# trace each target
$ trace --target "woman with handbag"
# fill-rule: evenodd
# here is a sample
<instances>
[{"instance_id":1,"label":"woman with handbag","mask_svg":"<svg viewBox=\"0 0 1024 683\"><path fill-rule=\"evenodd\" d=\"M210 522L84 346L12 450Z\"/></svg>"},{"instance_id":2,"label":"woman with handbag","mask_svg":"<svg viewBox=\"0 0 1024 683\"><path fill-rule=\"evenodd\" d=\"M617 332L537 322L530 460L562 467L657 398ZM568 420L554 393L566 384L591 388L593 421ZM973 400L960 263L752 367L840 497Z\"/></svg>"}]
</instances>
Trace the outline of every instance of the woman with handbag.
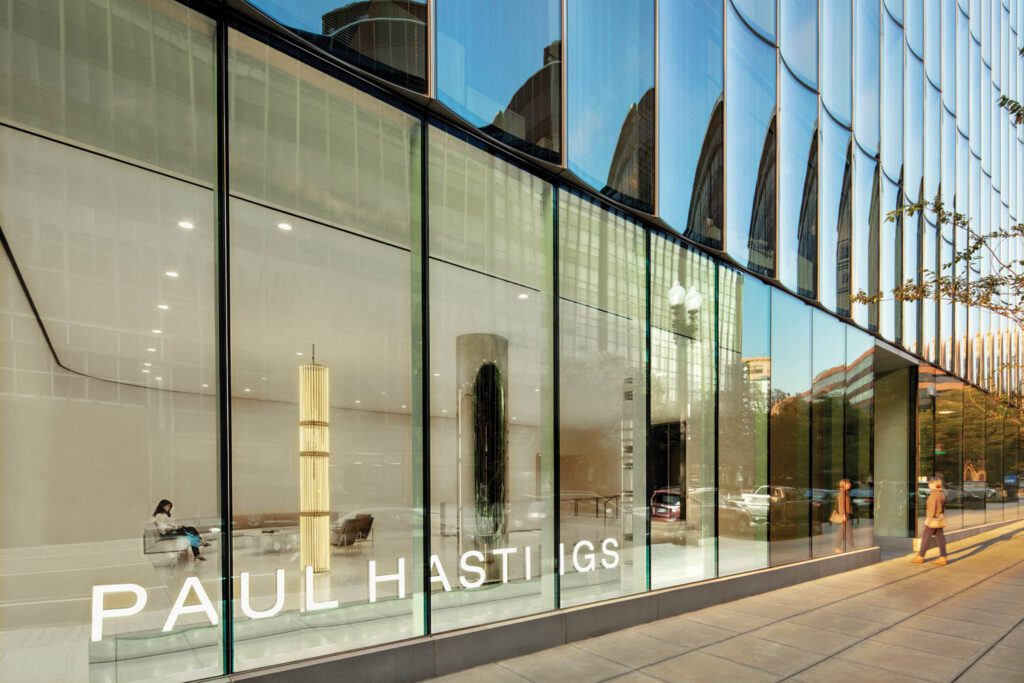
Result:
<instances>
[{"instance_id":1,"label":"woman with handbag","mask_svg":"<svg viewBox=\"0 0 1024 683\"><path fill-rule=\"evenodd\" d=\"M849 492L852 487L850 480L844 478L839 483L835 507L830 517L830 523L840 525L837 534L837 545L834 552L839 553L854 549L853 532L851 523L853 515L852 500Z\"/></svg>"},{"instance_id":2,"label":"woman with handbag","mask_svg":"<svg viewBox=\"0 0 1024 683\"><path fill-rule=\"evenodd\" d=\"M935 564L939 566L945 566L947 562L944 530L946 523L944 516L945 497L940 479L933 477L927 482L930 490L926 505L926 518L921 540L920 551L912 560L913 563L923 563L925 555L933 537L937 540L940 555Z\"/></svg>"}]
</instances>

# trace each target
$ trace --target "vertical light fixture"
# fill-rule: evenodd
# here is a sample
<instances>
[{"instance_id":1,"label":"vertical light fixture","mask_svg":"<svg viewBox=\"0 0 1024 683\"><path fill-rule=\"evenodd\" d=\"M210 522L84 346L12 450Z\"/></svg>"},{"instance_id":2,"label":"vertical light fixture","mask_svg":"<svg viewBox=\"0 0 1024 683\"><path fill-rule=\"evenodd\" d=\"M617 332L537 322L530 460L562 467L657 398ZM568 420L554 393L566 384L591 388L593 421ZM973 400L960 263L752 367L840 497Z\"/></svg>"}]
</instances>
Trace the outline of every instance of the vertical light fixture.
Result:
<instances>
[{"instance_id":1,"label":"vertical light fixture","mask_svg":"<svg viewBox=\"0 0 1024 683\"><path fill-rule=\"evenodd\" d=\"M330 557L329 418L329 372L326 366L315 362L315 348L310 363L299 365L299 435L300 457L300 554L302 567L312 566L314 572L327 572L330 568Z\"/></svg>"}]
</instances>

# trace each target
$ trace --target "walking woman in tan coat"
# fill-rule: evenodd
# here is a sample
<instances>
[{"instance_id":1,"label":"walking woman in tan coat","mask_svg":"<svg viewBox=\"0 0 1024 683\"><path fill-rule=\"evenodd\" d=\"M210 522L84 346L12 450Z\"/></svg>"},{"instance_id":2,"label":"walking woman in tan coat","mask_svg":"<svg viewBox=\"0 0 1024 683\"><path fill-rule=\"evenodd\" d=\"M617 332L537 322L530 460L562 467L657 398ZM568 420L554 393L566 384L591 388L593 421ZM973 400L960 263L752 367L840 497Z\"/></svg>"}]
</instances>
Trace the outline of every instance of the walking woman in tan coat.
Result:
<instances>
[{"instance_id":1,"label":"walking woman in tan coat","mask_svg":"<svg viewBox=\"0 0 1024 683\"><path fill-rule=\"evenodd\" d=\"M836 500L836 506L832 518L841 525L837 533L837 545L834 552L839 553L854 549L853 531L852 526L853 510L850 492L852 485L849 479L840 480Z\"/></svg>"},{"instance_id":2,"label":"walking woman in tan coat","mask_svg":"<svg viewBox=\"0 0 1024 683\"><path fill-rule=\"evenodd\" d=\"M927 482L930 490L926 505L926 515L919 553L912 559L912 563L923 563L925 555L933 537L936 539L940 555L935 564L939 566L947 565L946 548L944 530L946 523L944 516L945 497L940 479L933 477Z\"/></svg>"}]
</instances>

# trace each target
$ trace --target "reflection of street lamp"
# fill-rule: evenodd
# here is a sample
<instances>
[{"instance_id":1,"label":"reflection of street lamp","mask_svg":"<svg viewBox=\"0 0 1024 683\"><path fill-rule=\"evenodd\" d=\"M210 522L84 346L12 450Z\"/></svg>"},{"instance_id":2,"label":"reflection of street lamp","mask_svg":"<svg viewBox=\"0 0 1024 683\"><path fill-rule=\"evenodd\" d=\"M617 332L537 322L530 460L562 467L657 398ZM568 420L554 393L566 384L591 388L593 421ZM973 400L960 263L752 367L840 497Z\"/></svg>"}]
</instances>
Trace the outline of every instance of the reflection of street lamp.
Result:
<instances>
[{"instance_id":1,"label":"reflection of street lamp","mask_svg":"<svg viewBox=\"0 0 1024 683\"><path fill-rule=\"evenodd\" d=\"M689 346L696 337L699 322L698 314L704 298L693 285L688 291L679 281L675 280L668 292L668 301L672 315L672 331L676 346L677 368L677 397L681 419L680 424L680 442L682 450L680 460L679 485L683 505L689 505L687 473L690 469L687 460L687 451L689 408ZM686 526L692 525L692 517L687 509Z\"/></svg>"}]
</instances>

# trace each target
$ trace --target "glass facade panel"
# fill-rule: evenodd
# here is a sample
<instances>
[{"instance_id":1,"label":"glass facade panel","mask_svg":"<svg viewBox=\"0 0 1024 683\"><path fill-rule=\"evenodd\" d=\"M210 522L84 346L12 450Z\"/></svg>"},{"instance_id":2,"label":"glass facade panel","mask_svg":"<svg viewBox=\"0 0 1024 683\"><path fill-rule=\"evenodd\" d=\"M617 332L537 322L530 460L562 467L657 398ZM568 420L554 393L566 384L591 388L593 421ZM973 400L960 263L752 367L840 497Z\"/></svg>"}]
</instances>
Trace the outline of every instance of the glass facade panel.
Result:
<instances>
[{"instance_id":1,"label":"glass facade panel","mask_svg":"<svg viewBox=\"0 0 1024 683\"><path fill-rule=\"evenodd\" d=\"M854 294L860 291L874 293L878 291L877 275L879 266L877 259L880 238L879 191L879 173L877 160L866 154L858 145L856 153L853 189L852 228L849 236L850 280L848 292ZM877 327L876 305L852 304L847 300L853 320L864 327Z\"/></svg>"},{"instance_id":2,"label":"glass facade panel","mask_svg":"<svg viewBox=\"0 0 1024 683\"><path fill-rule=\"evenodd\" d=\"M943 487L946 493L946 517L949 530L963 527L963 408L964 384L949 375L942 374L936 377L934 467L934 475L943 480ZM921 506L927 497L927 485L919 485L918 494Z\"/></svg>"},{"instance_id":3,"label":"glass facade panel","mask_svg":"<svg viewBox=\"0 0 1024 683\"><path fill-rule=\"evenodd\" d=\"M851 3L843 0L822 0L821 18L822 34L828 37L821 45L821 86L822 104L835 118L846 125L850 125L852 121L852 40L853 12Z\"/></svg>"},{"instance_id":4,"label":"glass facade panel","mask_svg":"<svg viewBox=\"0 0 1024 683\"><path fill-rule=\"evenodd\" d=\"M722 33L723 29L722 2L715 0L696 1L683 3L662 3L658 4L659 56L659 212L666 222L694 241L721 250L724 216L724 125Z\"/></svg>"},{"instance_id":5,"label":"glass facade panel","mask_svg":"<svg viewBox=\"0 0 1024 683\"><path fill-rule=\"evenodd\" d=\"M922 2L924 15L924 47L923 56L925 64L926 76L931 83L938 85L942 83L942 75L940 51L941 27L941 15L944 10L944 3L950 0L934 0L930 2Z\"/></svg>"},{"instance_id":6,"label":"glass facade panel","mask_svg":"<svg viewBox=\"0 0 1024 683\"><path fill-rule=\"evenodd\" d=\"M568 143L568 168L592 187L619 201L646 212L654 211L654 138L655 116L654 0L568 0L566 22L568 45L566 75Z\"/></svg>"},{"instance_id":7,"label":"glass facade panel","mask_svg":"<svg viewBox=\"0 0 1024 683\"><path fill-rule=\"evenodd\" d=\"M816 94L805 87L784 68L782 74L780 93L779 144L779 175L778 277L782 284L804 296L813 297L815 292L815 266L817 242L817 199L818 163L817 126L818 102Z\"/></svg>"},{"instance_id":8,"label":"glass facade panel","mask_svg":"<svg viewBox=\"0 0 1024 683\"><path fill-rule=\"evenodd\" d=\"M719 449L718 464L719 576L768 567L768 517L770 497L768 493L768 414L771 373L770 342L770 288L758 280L730 269L719 267Z\"/></svg>"},{"instance_id":9,"label":"glass facade panel","mask_svg":"<svg viewBox=\"0 0 1024 683\"><path fill-rule=\"evenodd\" d=\"M553 202L551 185L439 129L430 128L428 137L430 246L430 478L431 520L431 551L438 561L432 561L431 624L433 633L556 608L555 566L567 573L573 553L561 552L557 566L554 539L554 443L552 370ZM577 565L589 565L581 553L575 553Z\"/></svg>"},{"instance_id":10,"label":"glass facade panel","mask_svg":"<svg viewBox=\"0 0 1024 683\"><path fill-rule=\"evenodd\" d=\"M850 132L827 115L822 118L819 188L819 231L817 267L819 279L819 301L827 308L843 315L849 315L850 298L850 237L852 226L852 208L850 204L852 187L852 149Z\"/></svg>"},{"instance_id":11,"label":"glass facade panel","mask_svg":"<svg viewBox=\"0 0 1024 683\"><path fill-rule=\"evenodd\" d=\"M371 2L354 2L335 7L330 3L312 3L301 0L246 0L253 6L306 41L331 54L379 77L419 93L427 93L427 0L375 0Z\"/></svg>"},{"instance_id":12,"label":"glass facade panel","mask_svg":"<svg viewBox=\"0 0 1024 683\"><path fill-rule=\"evenodd\" d=\"M487 6L487 21L480 21L479 3L472 0L447 0L436 5L436 97L460 116L500 140L545 160L559 163L561 147L561 4L556 0L527 0L510 5L492 3Z\"/></svg>"},{"instance_id":13,"label":"glass facade panel","mask_svg":"<svg viewBox=\"0 0 1024 683\"><path fill-rule=\"evenodd\" d=\"M840 499L847 491L842 481L847 476L844 469L845 421L846 352L844 324L834 317L816 309L812 314L812 352L811 437L810 490L811 508L810 530L813 557L821 557L852 549L854 520L848 518L846 523L833 524L830 519L833 512L841 512Z\"/></svg>"},{"instance_id":14,"label":"glass facade panel","mask_svg":"<svg viewBox=\"0 0 1024 683\"><path fill-rule=\"evenodd\" d=\"M70 1L60 6L7 5L0 26L0 45L17 48L19 57L0 59L0 227L4 249L0 256L0 513L0 680L81 683L93 680L131 680L170 673L185 681L224 674L220 620L221 501L218 489L215 202L212 145L214 129L215 23L185 7ZM169 618L179 600L199 609Z\"/></svg>"},{"instance_id":15,"label":"glass facade panel","mask_svg":"<svg viewBox=\"0 0 1024 683\"><path fill-rule=\"evenodd\" d=\"M651 341L651 422L647 455L647 482L650 510L650 587L658 588L715 577L715 519L716 501L715 477L716 317L716 268L712 259L669 240L652 234L650 261Z\"/></svg>"},{"instance_id":16,"label":"glass facade panel","mask_svg":"<svg viewBox=\"0 0 1024 683\"><path fill-rule=\"evenodd\" d=\"M960 14L956 7L956 0L942 0L941 15L940 43L934 47L941 52L941 78L939 82L941 86L943 103L954 115L957 111L957 91L958 79L956 67L956 63L959 46L957 39L957 25Z\"/></svg>"},{"instance_id":17,"label":"glass facade panel","mask_svg":"<svg viewBox=\"0 0 1024 683\"><path fill-rule=\"evenodd\" d=\"M559 192L559 342L560 536L567 565L559 587L561 607L644 591L647 583L646 538L646 401L645 378L647 293L644 232L640 226L577 195Z\"/></svg>"},{"instance_id":18,"label":"glass facade panel","mask_svg":"<svg viewBox=\"0 0 1024 683\"><path fill-rule=\"evenodd\" d=\"M965 527L976 526L985 523L988 480L986 466L986 398L982 391L973 387L966 387L964 397L963 496L963 522Z\"/></svg>"},{"instance_id":19,"label":"glass facade panel","mask_svg":"<svg viewBox=\"0 0 1024 683\"><path fill-rule=\"evenodd\" d=\"M231 32L229 59L235 115L231 138L231 399L233 478L233 563L236 573L252 576L235 600L235 669L247 669L419 635L422 579L414 502L418 497L418 455L414 437L423 418L413 392L412 317L419 234L420 123L413 118L247 36ZM284 600L274 615L255 622L245 611ZM397 574L403 579L374 583L374 576ZM310 610L309 598L326 604ZM285 589L273 578L282 571Z\"/></svg>"},{"instance_id":20,"label":"glass facade panel","mask_svg":"<svg viewBox=\"0 0 1024 683\"><path fill-rule=\"evenodd\" d=\"M820 503L808 495L811 488L810 455L812 379L811 348L811 308L775 289L772 293L769 488L766 492L769 511L770 562L772 566L809 558L811 547L809 535L820 523Z\"/></svg>"},{"instance_id":21,"label":"glass facade panel","mask_svg":"<svg viewBox=\"0 0 1024 683\"><path fill-rule=\"evenodd\" d=\"M776 30L776 11L775 2L763 2L759 0L729 0L728 4L733 6L750 26L765 39L771 42L775 42Z\"/></svg>"},{"instance_id":22,"label":"glass facade panel","mask_svg":"<svg viewBox=\"0 0 1024 683\"><path fill-rule=\"evenodd\" d=\"M844 472L851 485L850 494L853 511L852 529L854 546L859 549L874 546L875 464L873 446L874 431L875 373L875 343L871 336L852 327L846 327L845 418ZM899 464L899 454L886 454L882 457Z\"/></svg>"},{"instance_id":23,"label":"glass facade panel","mask_svg":"<svg viewBox=\"0 0 1024 683\"><path fill-rule=\"evenodd\" d=\"M954 111L957 115L957 127L959 131L966 134L968 131L970 106L969 105L970 87L968 79L969 71L969 64L968 60L969 46L971 42L967 15L959 11L956 15L956 46L955 50L956 68L956 106ZM944 53L950 51L948 47ZM944 87L943 92L947 92Z\"/></svg>"},{"instance_id":24,"label":"glass facade panel","mask_svg":"<svg viewBox=\"0 0 1024 683\"><path fill-rule=\"evenodd\" d=\"M902 182L903 164L903 87L904 83L903 62L903 31L889 14L885 12L882 29L882 109L884 113L881 122L882 130L881 159L884 172L893 182Z\"/></svg>"},{"instance_id":25,"label":"glass facade panel","mask_svg":"<svg viewBox=\"0 0 1024 683\"><path fill-rule=\"evenodd\" d=\"M903 23L906 33L907 46L919 59L924 57L924 8L925 0L905 0L904 17Z\"/></svg>"},{"instance_id":26,"label":"glass facade panel","mask_svg":"<svg viewBox=\"0 0 1024 683\"><path fill-rule=\"evenodd\" d=\"M899 281L901 262L897 257L901 249L901 236L902 218L892 221L886 218L881 221L879 228L878 263L878 283L879 291L885 294L878 306L878 331L886 340L896 341L895 303L891 295L893 289ZM896 209L902 202L900 186L883 175L884 180L881 187L881 198L883 215Z\"/></svg>"},{"instance_id":27,"label":"glass facade panel","mask_svg":"<svg viewBox=\"0 0 1024 683\"><path fill-rule=\"evenodd\" d=\"M858 0L855 5L855 16L854 35L856 39L854 57L855 95L853 99L854 109L854 125L855 135L860 145L871 154L877 154L879 149L880 109L880 49L881 31L880 4L869 0Z\"/></svg>"},{"instance_id":28,"label":"glass facade panel","mask_svg":"<svg viewBox=\"0 0 1024 683\"><path fill-rule=\"evenodd\" d=\"M730 10L727 14L726 43L726 71L728 75L726 86L726 176L726 251L739 263L756 272L770 276L774 274L776 218L776 55L775 50L750 31L736 13Z\"/></svg>"},{"instance_id":29,"label":"glass facade panel","mask_svg":"<svg viewBox=\"0 0 1024 683\"><path fill-rule=\"evenodd\" d=\"M818 0L780 0L778 9L779 15L779 44L782 60L799 79L812 88L816 88L818 80Z\"/></svg>"},{"instance_id":30,"label":"glass facade panel","mask_svg":"<svg viewBox=\"0 0 1024 683\"><path fill-rule=\"evenodd\" d=\"M988 396L986 400L986 444L985 451L986 455L985 480L986 485L983 490L986 501L985 519L986 523L1003 521L1005 501L1005 490L1003 478L1003 416L1002 409L992 397ZM981 493L980 486L977 493Z\"/></svg>"}]
</instances>

